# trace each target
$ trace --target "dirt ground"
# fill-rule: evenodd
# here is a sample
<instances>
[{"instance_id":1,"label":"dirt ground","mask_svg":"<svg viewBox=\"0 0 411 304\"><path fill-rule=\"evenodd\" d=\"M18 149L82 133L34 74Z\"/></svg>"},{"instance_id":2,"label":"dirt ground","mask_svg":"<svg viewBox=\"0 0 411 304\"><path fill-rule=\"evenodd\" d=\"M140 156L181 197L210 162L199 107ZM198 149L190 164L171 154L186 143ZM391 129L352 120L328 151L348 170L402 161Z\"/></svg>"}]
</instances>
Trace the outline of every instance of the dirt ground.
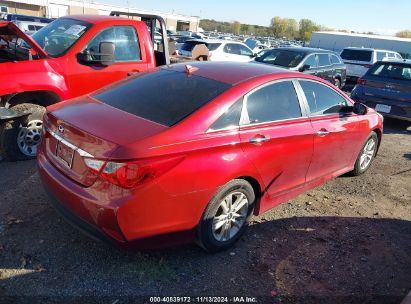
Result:
<instances>
[{"instance_id":1,"label":"dirt ground","mask_svg":"<svg viewBox=\"0 0 411 304\"><path fill-rule=\"evenodd\" d=\"M0 303L109 303L150 302L149 296L242 296L257 297L258 302L283 303L400 303L411 289L411 131L388 120L379 155L369 171L361 177L340 177L285 204L260 217L254 218L245 236L232 250L213 255L206 254L194 245L159 250L152 252L136 252L122 251L88 238L66 223L48 203L36 172L35 161L12 163L0 162Z\"/></svg>"}]
</instances>

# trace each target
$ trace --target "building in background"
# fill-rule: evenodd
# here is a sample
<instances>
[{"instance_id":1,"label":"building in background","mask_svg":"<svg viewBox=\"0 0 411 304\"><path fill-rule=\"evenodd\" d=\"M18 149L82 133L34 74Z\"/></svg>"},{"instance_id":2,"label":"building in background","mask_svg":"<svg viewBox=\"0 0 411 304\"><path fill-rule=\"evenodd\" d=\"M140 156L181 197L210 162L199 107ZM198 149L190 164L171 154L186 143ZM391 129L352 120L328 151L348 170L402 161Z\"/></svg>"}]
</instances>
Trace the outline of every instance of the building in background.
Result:
<instances>
[{"instance_id":1,"label":"building in background","mask_svg":"<svg viewBox=\"0 0 411 304\"><path fill-rule=\"evenodd\" d=\"M77 0L15 0L11 1L5 0L0 0L0 13L20 14L43 17L56 18L68 15L83 14L92 14L109 15L111 11L118 11L126 13L128 12L132 13L153 14L160 15L165 19L168 29L172 31L197 31L199 26L199 17L193 16L189 16L153 11L140 10L135 8L131 8L102 4L100 4L93 1Z\"/></svg>"},{"instance_id":2,"label":"building in background","mask_svg":"<svg viewBox=\"0 0 411 304\"><path fill-rule=\"evenodd\" d=\"M342 32L313 32L311 38L310 47L319 48L340 52L347 47L360 47L395 51L401 54L405 58L411 58L411 39L388 36L371 35L346 33Z\"/></svg>"}]
</instances>

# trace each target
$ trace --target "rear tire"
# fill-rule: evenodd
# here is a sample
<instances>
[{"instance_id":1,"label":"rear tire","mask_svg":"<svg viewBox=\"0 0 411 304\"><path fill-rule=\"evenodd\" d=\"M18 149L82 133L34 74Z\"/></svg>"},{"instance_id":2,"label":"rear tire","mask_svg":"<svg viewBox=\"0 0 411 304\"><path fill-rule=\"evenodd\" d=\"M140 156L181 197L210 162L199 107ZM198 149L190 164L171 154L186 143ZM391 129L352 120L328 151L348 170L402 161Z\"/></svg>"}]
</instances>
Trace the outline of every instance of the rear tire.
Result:
<instances>
[{"instance_id":1,"label":"rear tire","mask_svg":"<svg viewBox=\"0 0 411 304\"><path fill-rule=\"evenodd\" d=\"M248 220L253 211L255 202L255 194L253 188L247 181L239 179L235 179L226 184L218 191L210 202L205 210L198 226L197 237L199 245L209 252L217 252L225 250L232 246L242 235L247 228Z\"/></svg>"},{"instance_id":2,"label":"rear tire","mask_svg":"<svg viewBox=\"0 0 411 304\"><path fill-rule=\"evenodd\" d=\"M377 134L374 132L372 132L367 139L361 149L356 161L353 172L352 170L350 175L357 176L358 176L364 173L368 170L372 163L376 155L378 147L379 141Z\"/></svg>"},{"instance_id":3,"label":"rear tire","mask_svg":"<svg viewBox=\"0 0 411 304\"><path fill-rule=\"evenodd\" d=\"M32 159L36 157L37 151L37 147L40 142L42 133L42 120L45 112L45 108L36 104L24 103L14 105L11 109L19 113L30 112L30 114L28 115L6 123L0 135L0 150L3 157L9 161L18 161Z\"/></svg>"}]
</instances>

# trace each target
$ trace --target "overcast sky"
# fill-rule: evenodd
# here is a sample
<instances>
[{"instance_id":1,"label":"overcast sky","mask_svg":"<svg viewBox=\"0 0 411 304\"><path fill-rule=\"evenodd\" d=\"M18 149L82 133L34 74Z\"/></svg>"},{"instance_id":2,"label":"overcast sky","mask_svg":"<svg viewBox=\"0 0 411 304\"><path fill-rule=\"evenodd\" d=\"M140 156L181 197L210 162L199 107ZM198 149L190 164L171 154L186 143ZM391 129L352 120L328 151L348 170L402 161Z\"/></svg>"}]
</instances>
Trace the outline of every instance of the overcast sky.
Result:
<instances>
[{"instance_id":1,"label":"overcast sky","mask_svg":"<svg viewBox=\"0 0 411 304\"><path fill-rule=\"evenodd\" d=\"M127 6L127 2L132 7L149 10L156 10L164 12L173 12L182 14L199 16L203 18L213 19L221 21L232 21L237 20L243 23L262 25L268 26L273 16L278 16L297 19L308 18L320 24L337 29L345 29L363 32L371 31L381 34L391 35L403 29L411 29L410 17L411 13L411 1L407 0L346 0L342 1L310 0L254 0L250 1L240 0L159 0L154 1L132 0L95 0L95 2L111 4L121 6Z\"/></svg>"}]
</instances>

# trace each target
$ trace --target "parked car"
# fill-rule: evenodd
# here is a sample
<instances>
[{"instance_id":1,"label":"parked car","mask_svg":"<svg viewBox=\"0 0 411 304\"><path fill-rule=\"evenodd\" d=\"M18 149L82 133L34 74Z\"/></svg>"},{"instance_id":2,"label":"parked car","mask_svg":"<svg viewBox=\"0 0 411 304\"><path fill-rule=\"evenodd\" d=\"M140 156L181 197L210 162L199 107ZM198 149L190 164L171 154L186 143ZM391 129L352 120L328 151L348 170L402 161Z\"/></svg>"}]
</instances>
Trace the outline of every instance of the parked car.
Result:
<instances>
[{"instance_id":1,"label":"parked car","mask_svg":"<svg viewBox=\"0 0 411 304\"><path fill-rule=\"evenodd\" d=\"M411 60L395 60L397 61L389 60L391 61L378 62L360 79L352 92L352 98L373 108L385 116L411 122Z\"/></svg>"},{"instance_id":2,"label":"parked car","mask_svg":"<svg viewBox=\"0 0 411 304\"><path fill-rule=\"evenodd\" d=\"M184 56L191 57L191 52L195 45L200 44L205 44L208 48L210 52L209 61L224 61L245 62L249 62L253 59L254 55L251 49L244 44L244 43L226 40L211 40L195 39L186 41L181 48L180 54Z\"/></svg>"},{"instance_id":3,"label":"parked car","mask_svg":"<svg viewBox=\"0 0 411 304\"><path fill-rule=\"evenodd\" d=\"M167 42L164 20L160 17L145 15L142 21L110 16L81 16L61 17L30 36L24 34L13 22L0 21L0 107L6 107L18 112L30 111L31 115L18 128L10 124L0 134L0 152L7 160L22 160L36 157L37 146L41 138L42 120L45 107L55 103L91 92L111 83L125 78L136 73L144 72L157 66L169 63L168 41L162 51L155 51L153 45L155 34L150 36L145 23L159 21L165 34L160 36Z\"/></svg>"},{"instance_id":4,"label":"parked car","mask_svg":"<svg viewBox=\"0 0 411 304\"><path fill-rule=\"evenodd\" d=\"M19 21L35 22L39 23L43 23L47 24L52 22L54 20L47 18L43 17L33 16L18 14L4 14L2 19L6 21L8 21L16 23Z\"/></svg>"},{"instance_id":5,"label":"parked car","mask_svg":"<svg viewBox=\"0 0 411 304\"><path fill-rule=\"evenodd\" d=\"M53 203L69 220L95 236L108 239L120 245L147 244L151 241L157 246L165 246L167 241L186 242L196 240L207 250L213 252L225 249L234 244L245 230L248 217L253 213L258 215L330 179L347 172L358 176L368 169L377 152L382 133L382 117L377 112L353 101L339 89L320 78L263 65L243 63L194 62L189 65L177 64L161 68L154 72L137 76L89 95L50 106L44 118L44 138L39 147L38 160L39 173L44 186Z\"/></svg>"},{"instance_id":6,"label":"parked car","mask_svg":"<svg viewBox=\"0 0 411 304\"><path fill-rule=\"evenodd\" d=\"M346 67L337 53L330 51L318 49L301 47L285 47L283 48L278 48L262 52L255 58L255 62L273 65L288 69L294 71L302 72L320 77L332 83L339 88L344 87L346 80Z\"/></svg>"},{"instance_id":7,"label":"parked car","mask_svg":"<svg viewBox=\"0 0 411 304\"><path fill-rule=\"evenodd\" d=\"M347 67L347 81L356 83L358 79L364 75L372 65L379 61L397 59L402 59L401 55L397 52L386 50L382 50L367 48L349 47L344 49L341 53L341 57L346 65Z\"/></svg>"},{"instance_id":8,"label":"parked car","mask_svg":"<svg viewBox=\"0 0 411 304\"><path fill-rule=\"evenodd\" d=\"M33 34L48 24L46 23L37 22L25 21L16 21L15 23L19 29L28 35L32 35Z\"/></svg>"}]
</instances>

